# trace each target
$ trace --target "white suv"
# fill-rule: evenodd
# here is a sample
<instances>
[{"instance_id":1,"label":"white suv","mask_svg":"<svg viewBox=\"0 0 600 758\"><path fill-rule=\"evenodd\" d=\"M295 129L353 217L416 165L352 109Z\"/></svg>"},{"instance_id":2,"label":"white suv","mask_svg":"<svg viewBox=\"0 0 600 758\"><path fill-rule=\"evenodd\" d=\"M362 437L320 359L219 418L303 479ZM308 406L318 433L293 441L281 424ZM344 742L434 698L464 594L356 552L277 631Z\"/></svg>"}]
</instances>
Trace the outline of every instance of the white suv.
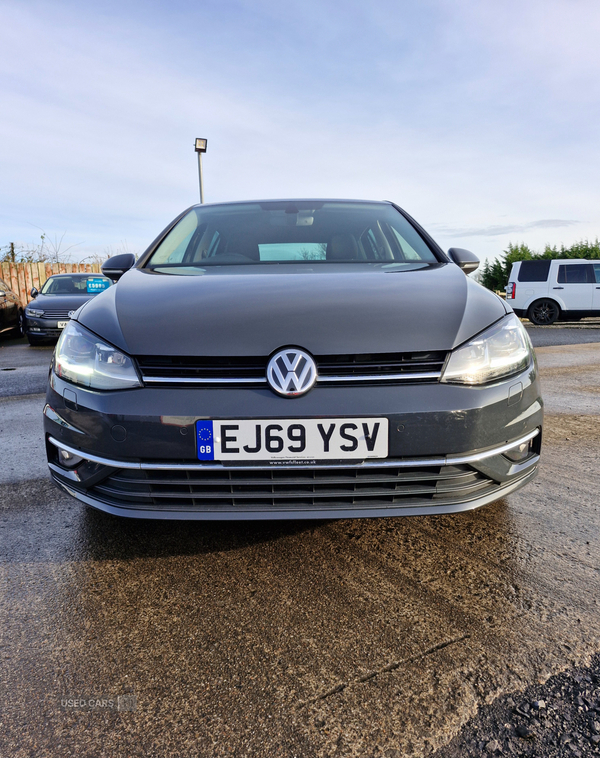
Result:
<instances>
[{"instance_id":1,"label":"white suv","mask_svg":"<svg viewBox=\"0 0 600 758\"><path fill-rule=\"evenodd\" d=\"M536 325L550 325L558 319L565 320L577 320L585 316L600 315L600 261L591 261L582 259L523 260L513 263L506 291L506 297L518 317L526 317Z\"/></svg>"}]
</instances>

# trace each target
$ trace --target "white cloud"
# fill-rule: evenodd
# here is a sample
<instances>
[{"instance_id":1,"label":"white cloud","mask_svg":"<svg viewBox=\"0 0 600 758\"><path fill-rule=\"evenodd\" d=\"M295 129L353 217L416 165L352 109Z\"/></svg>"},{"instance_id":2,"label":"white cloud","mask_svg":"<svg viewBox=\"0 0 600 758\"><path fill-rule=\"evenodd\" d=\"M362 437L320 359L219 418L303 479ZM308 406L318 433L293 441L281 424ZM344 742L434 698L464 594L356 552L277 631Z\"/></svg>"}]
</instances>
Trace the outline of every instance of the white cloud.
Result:
<instances>
[{"instance_id":1,"label":"white cloud","mask_svg":"<svg viewBox=\"0 0 600 758\"><path fill-rule=\"evenodd\" d=\"M510 240L525 241L535 247L597 236L600 223L597 165L600 152L596 127L600 84L597 79L600 6L582 0L492 4L469 1L432 0L422 3L252 2L219 3L76 6L69 3L4 3L0 11L1 81L0 153L3 180L0 186L0 243L37 236L34 224L53 234L67 230L70 241L85 240L83 251L118 247L124 239L131 248L142 249L174 215L197 199L197 170L192 145L195 136L208 136L210 148L204 160L206 200L288 196L358 197L395 200L432 231L444 246L459 245L463 236L482 257L498 254Z\"/></svg>"}]
</instances>

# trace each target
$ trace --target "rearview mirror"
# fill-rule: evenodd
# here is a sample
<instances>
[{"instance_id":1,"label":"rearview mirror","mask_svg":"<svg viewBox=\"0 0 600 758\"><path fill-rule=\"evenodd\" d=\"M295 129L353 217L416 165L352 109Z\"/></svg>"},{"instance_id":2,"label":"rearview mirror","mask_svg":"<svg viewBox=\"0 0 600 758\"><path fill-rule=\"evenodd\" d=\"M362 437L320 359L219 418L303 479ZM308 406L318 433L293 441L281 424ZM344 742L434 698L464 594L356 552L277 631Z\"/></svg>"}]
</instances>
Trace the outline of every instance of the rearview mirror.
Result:
<instances>
[{"instance_id":1,"label":"rearview mirror","mask_svg":"<svg viewBox=\"0 0 600 758\"><path fill-rule=\"evenodd\" d=\"M33 287L30 291L30 294L32 298L36 298L39 293L37 289L38 288Z\"/></svg>"},{"instance_id":2,"label":"rearview mirror","mask_svg":"<svg viewBox=\"0 0 600 758\"><path fill-rule=\"evenodd\" d=\"M135 265L135 256L131 253L123 253L109 258L101 267L102 274L114 281L118 281L125 272Z\"/></svg>"},{"instance_id":3,"label":"rearview mirror","mask_svg":"<svg viewBox=\"0 0 600 758\"><path fill-rule=\"evenodd\" d=\"M479 258L474 254L466 249L458 248L449 248L448 254L452 261L462 269L464 273L468 275L476 270L479 266Z\"/></svg>"}]
</instances>

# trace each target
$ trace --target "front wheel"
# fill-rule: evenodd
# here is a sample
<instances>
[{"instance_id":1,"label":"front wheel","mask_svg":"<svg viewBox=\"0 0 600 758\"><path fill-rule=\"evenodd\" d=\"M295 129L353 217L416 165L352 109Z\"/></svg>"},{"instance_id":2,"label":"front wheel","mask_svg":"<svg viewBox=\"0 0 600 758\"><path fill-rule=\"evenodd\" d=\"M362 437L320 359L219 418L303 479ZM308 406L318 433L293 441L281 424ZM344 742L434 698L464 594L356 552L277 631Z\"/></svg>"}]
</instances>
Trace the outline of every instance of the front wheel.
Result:
<instances>
[{"instance_id":1,"label":"front wheel","mask_svg":"<svg viewBox=\"0 0 600 758\"><path fill-rule=\"evenodd\" d=\"M27 335L27 339L29 343L30 346L35 347L42 346L48 343L44 341L45 340L39 338L33 337L28 334Z\"/></svg>"},{"instance_id":2,"label":"front wheel","mask_svg":"<svg viewBox=\"0 0 600 758\"><path fill-rule=\"evenodd\" d=\"M553 324L558 318L560 313L560 309L558 305L555 301L548 299L542 299L534 302L530 307L528 313L529 320L534 324L540 326Z\"/></svg>"},{"instance_id":3,"label":"front wheel","mask_svg":"<svg viewBox=\"0 0 600 758\"><path fill-rule=\"evenodd\" d=\"M16 333L19 338L24 336L24 318L23 311L19 309L17 324L15 328Z\"/></svg>"}]
</instances>

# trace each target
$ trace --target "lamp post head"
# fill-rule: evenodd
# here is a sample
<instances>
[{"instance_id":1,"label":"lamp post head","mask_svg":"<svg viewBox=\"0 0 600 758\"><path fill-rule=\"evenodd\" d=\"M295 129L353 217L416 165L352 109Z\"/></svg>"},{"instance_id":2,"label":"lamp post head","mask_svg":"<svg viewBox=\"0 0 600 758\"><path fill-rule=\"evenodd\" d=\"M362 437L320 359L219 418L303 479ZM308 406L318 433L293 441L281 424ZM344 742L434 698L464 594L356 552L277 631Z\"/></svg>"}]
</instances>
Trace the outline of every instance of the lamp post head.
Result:
<instances>
[{"instance_id":1,"label":"lamp post head","mask_svg":"<svg viewBox=\"0 0 600 758\"><path fill-rule=\"evenodd\" d=\"M196 138L195 141L195 151L199 153L205 153L207 150L207 139L203 138Z\"/></svg>"}]
</instances>

